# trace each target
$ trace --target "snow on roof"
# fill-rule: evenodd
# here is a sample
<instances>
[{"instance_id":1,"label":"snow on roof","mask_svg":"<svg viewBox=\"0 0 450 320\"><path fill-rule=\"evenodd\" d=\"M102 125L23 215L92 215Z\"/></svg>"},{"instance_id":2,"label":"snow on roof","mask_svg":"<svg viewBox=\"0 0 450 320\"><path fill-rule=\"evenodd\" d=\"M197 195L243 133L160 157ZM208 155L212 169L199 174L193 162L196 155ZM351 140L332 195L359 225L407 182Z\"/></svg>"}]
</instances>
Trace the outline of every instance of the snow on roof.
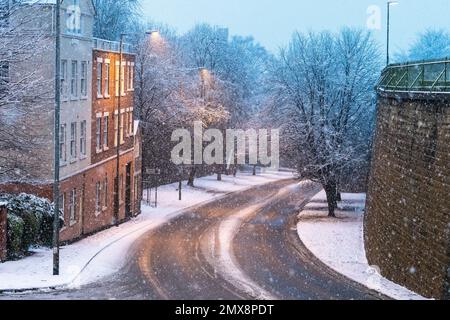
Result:
<instances>
[{"instance_id":1,"label":"snow on roof","mask_svg":"<svg viewBox=\"0 0 450 320\"><path fill-rule=\"evenodd\" d=\"M137 134L140 122L139 120L134 120L134 136L138 135Z\"/></svg>"}]
</instances>

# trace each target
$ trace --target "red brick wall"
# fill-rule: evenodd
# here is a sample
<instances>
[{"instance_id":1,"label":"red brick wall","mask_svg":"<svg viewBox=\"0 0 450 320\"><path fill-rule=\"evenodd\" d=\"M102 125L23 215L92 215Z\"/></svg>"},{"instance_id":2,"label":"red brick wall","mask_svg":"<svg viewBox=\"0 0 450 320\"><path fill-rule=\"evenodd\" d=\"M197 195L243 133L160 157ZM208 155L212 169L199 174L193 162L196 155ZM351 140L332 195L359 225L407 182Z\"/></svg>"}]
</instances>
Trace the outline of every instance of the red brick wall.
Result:
<instances>
[{"instance_id":1,"label":"red brick wall","mask_svg":"<svg viewBox=\"0 0 450 320\"><path fill-rule=\"evenodd\" d=\"M369 262L380 267L383 275L427 297L444 298L449 291L448 275L450 264L449 246L450 204L450 102L441 101L401 100L380 97L377 125L377 133L367 203L368 210L365 223L365 240Z\"/></svg>"},{"instance_id":2,"label":"red brick wall","mask_svg":"<svg viewBox=\"0 0 450 320\"><path fill-rule=\"evenodd\" d=\"M92 163L98 163L116 154L116 149L114 145L115 136L114 123L114 115L118 105L118 99L115 88L115 79L119 76L116 72L116 62L119 62L120 58L119 54L117 53L93 50L93 87L92 130L91 151ZM104 63L105 59L110 59L110 65L109 72L110 76L109 85L109 91L110 97L97 97L97 61L100 57ZM97 114L109 113L108 128L109 126L108 141L109 150L105 150L97 154L96 145L97 121ZM126 115L134 116L130 109L134 107L134 92L127 87L128 67L126 67L124 76L125 78L125 96L121 96L121 110L126 112L127 108L130 112ZM124 151L133 148L133 134L126 136L126 117L124 117L125 130L124 137L125 143L121 146L121 150ZM123 54L122 62L135 62L135 55ZM103 76L102 83L105 83L106 66L103 62Z\"/></svg>"},{"instance_id":3,"label":"red brick wall","mask_svg":"<svg viewBox=\"0 0 450 320\"><path fill-rule=\"evenodd\" d=\"M8 184L0 184L0 192L12 194L18 194L22 193L33 194L39 197L45 198L51 200L52 200L53 196L53 188L51 184L41 185L36 185L21 183L10 183Z\"/></svg>"},{"instance_id":4,"label":"red brick wall","mask_svg":"<svg viewBox=\"0 0 450 320\"><path fill-rule=\"evenodd\" d=\"M2 262L6 260L7 236L7 211L5 207L0 206L0 262Z\"/></svg>"},{"instance_id":5,"label":"red brick wall","mask_svg":"<svg viewBox=\"0 0 450 320\"><path fill-rule=\"evenodd\" d=\"M114 220L114 181L116 174L116 159L114 157L108 161L89 170L84 173L62 182L61 187L62 194L65 194L65 220L66 224L61 233L61 241L67 241L72 240L84 235L94 233L113 225ZM131 210L134 215L140 212L140 208L136 208L135 202L134 185L134 161L133 152L129 152L121 156L120 161L120 175L122 175L125 183L126 169L126 165L131 162ZM77 219L71 225L69 215L69 193L75 188L77 191ZM96 212L96 188L97 182L100 182L102 189L101 198L104 199L104 191L103 183L107 177L107 205L103 206L103 199L100 212ZM124 201L121 201L119 217L122 222L125 218L125 206ZM84 201L83 198L83 184L84 186ZM123 188L120 189L123 193ZM124 193L122 198L124 200Z\"/></svg>"}]
</instances>

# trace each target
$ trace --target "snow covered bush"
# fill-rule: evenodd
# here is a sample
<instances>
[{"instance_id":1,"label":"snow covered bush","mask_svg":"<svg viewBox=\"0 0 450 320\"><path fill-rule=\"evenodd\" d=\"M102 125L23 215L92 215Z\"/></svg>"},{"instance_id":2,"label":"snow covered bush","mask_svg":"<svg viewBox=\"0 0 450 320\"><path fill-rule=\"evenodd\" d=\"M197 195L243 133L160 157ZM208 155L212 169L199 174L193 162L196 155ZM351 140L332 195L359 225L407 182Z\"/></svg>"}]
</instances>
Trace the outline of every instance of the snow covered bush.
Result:
<instances>
[{"instance_id":1,"label":"snow covered bush","mask_svg":"<svg viewBox=\"0 0 450 320\"><path fill-rule=\"evenodd\" d=\"M7 244L8 248L8 258L15 259L25 256L31 246L43 246L50 247L52 243L53 217L54 206L48 200L27 194L13 195L0 195L0 201L5 201L8 212L8 230L7 234L8 238Z\"/></svg>"}]
</instances>

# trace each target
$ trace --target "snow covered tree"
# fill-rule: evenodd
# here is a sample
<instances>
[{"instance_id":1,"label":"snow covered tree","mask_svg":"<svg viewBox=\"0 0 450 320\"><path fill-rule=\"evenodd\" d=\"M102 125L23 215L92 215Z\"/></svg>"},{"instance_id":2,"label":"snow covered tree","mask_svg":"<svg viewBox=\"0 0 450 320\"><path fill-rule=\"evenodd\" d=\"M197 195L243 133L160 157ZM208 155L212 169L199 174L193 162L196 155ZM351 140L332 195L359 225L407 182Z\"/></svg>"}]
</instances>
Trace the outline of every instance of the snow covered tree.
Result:
<instances>
[{"instance_id":1,"label":"snow covered tree","mask_svg":"<svg viewBox=\"0 0 450 320\"><path fill-rule=\"evenodd\" d=\"M46 43L46 34L50 34L51 22L51 12L44 10L34 10L30 9L34 2L10 1L1 0L0 5L0 151L0 180L18 180L27 178L28 172L32 172L36 166L41 165L34 160L39 158L39 152L45 152L46 148L43 140L40 120L44 107L52 97L52 82L46 81L47 77L33 69L28 67L27 61L38 61L42 58L44 50L51 50Z\"/></svg>"},{"instance_id":2,"label":"snow covered tree","mask_svg":"<svg viewBox=\"0 0 450 320\"><path fill-rule=\"evenodd\" d=\"M335 216L335 212L340 174L362 161L367 161L368 146L370 142L370 119L374 111L373 88L378 77L380 68L378 49L371 35L360 30L344 29L338 35L327 32L305 34L295 33L288 47L282 50L278 58L274 62L271 69L272 104L269 110L271 117L281 128L283 153L298 170L300 176L321 183L326 191L330 216Z\"/></svg>"},{"instance_id":3,"label":"snow covered tree","mask_svg":"<svg viewBox=\"0 0 450 320\"><path fill-rule=\"evenodd\" d=\"M425 60L440 59L450 57L450 32L443 30L438 30L431 29L419 34L416 41L412 45L410 49L405 53L401 53L396 55L396 62L418 61Z\"/></svg>"},{"instance_id":4,"label":"snow covered tree","mask_svg":"<svg viewBox=\"0 0 450 320\"><path fill-rule=\"evenodd\" d=\"M132 29L134 24L139 23L139 0L92 0L96 9L96 16L94 28L94 36L99 38L111 40L119 40L120 34Z\"/></svg>"}]
</instances>

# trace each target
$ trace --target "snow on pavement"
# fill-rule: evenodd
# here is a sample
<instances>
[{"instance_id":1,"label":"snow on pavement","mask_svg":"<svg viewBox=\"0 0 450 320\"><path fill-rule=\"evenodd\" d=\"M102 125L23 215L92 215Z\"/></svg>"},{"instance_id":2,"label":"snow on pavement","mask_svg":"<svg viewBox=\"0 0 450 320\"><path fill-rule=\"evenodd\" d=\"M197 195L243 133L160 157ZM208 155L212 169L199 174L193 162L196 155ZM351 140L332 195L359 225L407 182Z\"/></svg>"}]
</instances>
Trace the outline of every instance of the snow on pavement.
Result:
<instances>
[{"instance_id":1,"label":"snow on pavement","mask_svg":"<svg viewBox=\"0 0 450 320\"><path fill-rule=\"evenodd\" d=\"M338 219L328 218L328 212L325 192L321 191L311 201L300 214L297 228L299 236L308 249L323 262L331 268L351 279L381 293L398 300L421 300L425 298L381 276L379 270L376 266L369 266L365 251L364 242L363 226L365 202L365 194L343 194L343 201L339 204L339 208L336 212Z\"/></svg>"},{"instance_id":2,"label":"snow on pavement","mask_svg":"<svg viewBox=\"0 0 450 320\"><path fill-rule=\"evenodd\" d=\"M229 176L223 176L223 181L217 181L215 176L206 177L197 179L195 188L189 188L183 182L182 201L178 201L178 183L160 187L158 191L158 209L152 208L143 204L141 215L122 225L108 229L73 244L61 247L60 258L60 276L52 276L52 249L34 249L32 255L19 261L11 261L0 264L0 291L39 289L68 286L72 288L99 280L116 272L126 264L129 249L136 239L145 233L169 221L182 213L184 209L211 201L232 192L241 191L255 186L293 177L291 172L268 172L256 176L246 173L240 173L236 178Z\"/></svg>"}]
</instances>

